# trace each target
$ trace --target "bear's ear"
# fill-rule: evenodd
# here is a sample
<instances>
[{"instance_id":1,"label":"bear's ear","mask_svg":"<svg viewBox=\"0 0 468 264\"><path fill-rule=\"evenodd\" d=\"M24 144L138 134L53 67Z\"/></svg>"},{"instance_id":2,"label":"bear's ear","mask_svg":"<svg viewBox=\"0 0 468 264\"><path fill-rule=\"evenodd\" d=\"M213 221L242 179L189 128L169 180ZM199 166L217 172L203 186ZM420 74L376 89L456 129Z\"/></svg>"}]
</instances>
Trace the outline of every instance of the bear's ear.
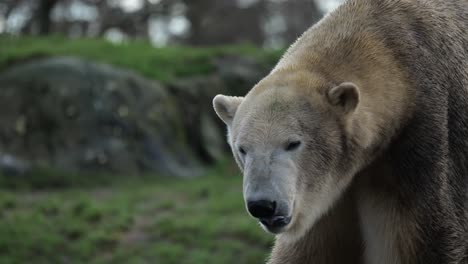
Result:
<instances>
[{"instance_id":1,"label":"bear's ear","mask_svg":"<svg viewBox=\"0 0 468 264\"><path fill-rule=\"evenodd\" d=\"M235 114L239 105L240 105L244 98L242 97L236 97L221 95L217 95L213 100L213 106L215 111L219 117L226 125L230 126L233 120Z\"/></svg>"},{"instance_id":2,"label":"bear's ear","mask_svg":"<svg viewBox=\"0 0 468 264\"><path fill-rule=\"evenodd\" d=\"M346 82L332 88L327 91L327 99L332 105L337 107L346 114L351 112L355 110L359 103L360 95L358 87L354 83Z\"/></svg>"}]
</instances>

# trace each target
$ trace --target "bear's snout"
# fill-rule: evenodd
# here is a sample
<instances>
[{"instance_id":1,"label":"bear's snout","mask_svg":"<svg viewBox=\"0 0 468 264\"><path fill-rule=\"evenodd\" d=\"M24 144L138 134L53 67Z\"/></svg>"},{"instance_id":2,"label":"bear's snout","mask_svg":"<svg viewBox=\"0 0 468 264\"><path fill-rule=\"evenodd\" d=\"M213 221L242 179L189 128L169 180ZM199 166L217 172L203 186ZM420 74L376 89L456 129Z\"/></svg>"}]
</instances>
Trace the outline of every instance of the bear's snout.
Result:
<instances>
[{"instance_id":1,"label":"bear's snout","mask_svg":"<svg viewBox=\"0 0 468 264\"><path fill-rule=\"evenodd\" d=\"M261 200L257 200L255 201L247 201L247 208L250 214L254 217L258 219L263 226L273 233L278 233L291 222L291 217L282 215L279 211L277 207L277 201Z\"/></svg>"}]
</instances>

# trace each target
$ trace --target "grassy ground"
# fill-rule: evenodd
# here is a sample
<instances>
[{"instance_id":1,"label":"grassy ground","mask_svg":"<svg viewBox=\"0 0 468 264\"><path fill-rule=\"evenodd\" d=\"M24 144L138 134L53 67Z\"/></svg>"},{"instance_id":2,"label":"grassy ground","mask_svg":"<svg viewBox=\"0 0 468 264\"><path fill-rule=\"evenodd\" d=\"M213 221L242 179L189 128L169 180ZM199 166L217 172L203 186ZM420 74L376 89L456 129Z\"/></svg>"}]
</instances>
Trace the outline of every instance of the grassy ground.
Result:
<instances>
[{"instance_id":1,"label":"grassy ground","mask_svg":"<svg viewBox=\"0 0 468 264\"><path fill-rule=\"evenodd\" d=\"M234 165L224 165L210 171L206 177L188 180L180 180L164 178L134 177L105 185L68 187L64 189L35 189L0 190L0 263L151 263L178 264L191 263L195 264L224 263L263 263L273 238L263 232L255 222L247 216L243 204L241 190L241 178Z\"/></svg>"},{"instance_id":2,"label":"grassy ground","mask_svg":"<svg viewBox=\"0 0 468 264\"><path fill-rule=\"evenodd\" d=\"M61 37L38 38L34 37L12 37L2 36L0 40L0 71L15 62L32 58L58 55L77 56L128 68L136 71L147 77L164 82L169 82L179 77L184 77L207 74L214 71L214 57L232 54L244 55L255 59L260 63L270 66L279 59L282 50L263 50L250 46L231 46L204 48L180 47L175 46L160 48L154 48L149 43L141 41L134 41L122 44L113 44L101 39L68 39Z\"/></svg>"}]
</instances>

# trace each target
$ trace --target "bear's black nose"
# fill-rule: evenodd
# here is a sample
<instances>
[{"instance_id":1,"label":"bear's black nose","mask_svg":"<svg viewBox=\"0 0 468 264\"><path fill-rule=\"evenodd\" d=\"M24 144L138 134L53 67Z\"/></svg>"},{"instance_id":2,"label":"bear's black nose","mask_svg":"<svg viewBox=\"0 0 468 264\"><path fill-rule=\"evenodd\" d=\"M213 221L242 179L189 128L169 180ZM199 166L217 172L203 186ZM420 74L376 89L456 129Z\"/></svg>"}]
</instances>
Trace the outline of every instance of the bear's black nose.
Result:
<instances>
[{"instance_id":1,"label":"bear's black nose","mask_svg":"<svg viewBox=\"0 0 468 264\"><path fill-rule=\"evenodd\" d=\"M257 218L270 218L274 216L276 208L276 202L274 201L263 200L260 200L256 201L248 201L247 205L249 213L254 217Z\"/></svg>"}]
</instances>

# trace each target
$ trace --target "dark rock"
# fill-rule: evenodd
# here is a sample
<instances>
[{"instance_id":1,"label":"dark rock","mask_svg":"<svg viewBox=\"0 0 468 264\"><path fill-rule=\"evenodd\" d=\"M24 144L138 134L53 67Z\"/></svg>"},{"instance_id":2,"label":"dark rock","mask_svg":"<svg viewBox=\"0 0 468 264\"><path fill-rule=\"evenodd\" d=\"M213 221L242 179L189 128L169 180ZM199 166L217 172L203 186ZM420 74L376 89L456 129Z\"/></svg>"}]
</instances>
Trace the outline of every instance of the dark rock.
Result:
<instances>
[{"instance_id":1,"label":"dark rock","mask_svg":"<svg viewBox=\"0 0 468 264\"><path fill-rule=\"evenodd\" d=\"M64 170L81 171L99 171L121 173L153 172L183 176L194 175L199 169L198 163L185 142L181 112L176 101L161 84L145 79L134 73L101 64L92 63L81 59L62 57L38 60L15 66L0 74L0 104L2 108L0 115L0 149L5 153L11 154L38 166L49 166Z\"/></svg>"},{"instance_id":2,"label":"dark rock","mask_svg":"<svg viewBox=\"0 0 468 264\"><path fill-rule=\"evenodd\" d=\"M230 95L239 96L244 96L262 77L266 75L271 68L270 66L261 65L258 61L252 58L240 56L229 55L221 57L215 59L214 63L217 69L217 72L223 81L227 89L227 93Z\"/></svg>"},{"instance_id":3,"label":"dark rock","mask_svg":"<svg viewBox=\"0 0 468 264\"><path fill-rule=\"evenodd\" d=\"M186 140L199 158L206 164L210 164L222 157L226 149L224 136L225 132L225 127L215 115L212 106L212 100L215 95L219 93L227 93L227 89L224 82L218 75L207 76L190 78L177 81L169 85L169 90L174 97L178 98L177 103L181 112L184 117L183 122L184 130L190 132L186 134Z\"/></svg>"}]
</instances>

